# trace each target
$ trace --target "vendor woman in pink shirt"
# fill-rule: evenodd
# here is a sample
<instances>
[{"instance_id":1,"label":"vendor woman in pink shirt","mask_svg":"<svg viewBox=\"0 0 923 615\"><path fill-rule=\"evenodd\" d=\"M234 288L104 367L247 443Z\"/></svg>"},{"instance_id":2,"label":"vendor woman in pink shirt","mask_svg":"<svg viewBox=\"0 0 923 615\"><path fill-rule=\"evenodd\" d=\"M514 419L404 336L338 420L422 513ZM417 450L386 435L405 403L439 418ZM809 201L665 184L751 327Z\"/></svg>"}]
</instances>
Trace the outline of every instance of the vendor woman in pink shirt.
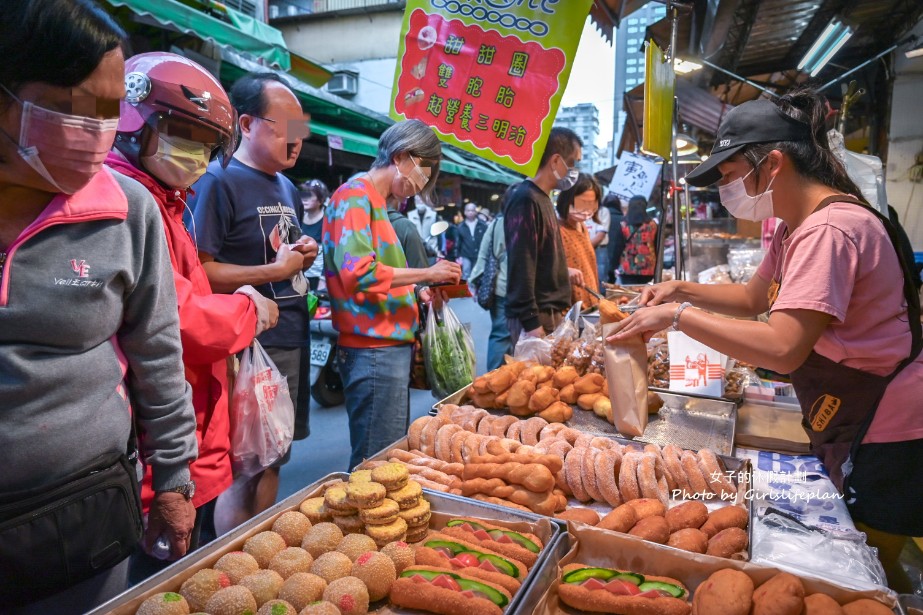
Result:
<instances>
[{"instance_id":1,"label":"vendor woman in pink shirt","mask_svg":"<svg viewBox=\"0 0 923 615\"><path fill-rule=\"evenodd\" d=\"M902 593L911 592L911 584L897 561L907 536L923 536L923 519L919 505L923 495L923 364L920 354L920 311L907 266L900 257L892 227L863 201L859 190L829 148L826 137L824 100L804 89L775 101L761 100L744 103L728 113L720 127L711 156L685 178L694 187L717 183L722 204L737 218L758 221L773 217L782 219L769 250L756 275L746 284L703 285L682 281L665 282L644 290L640 302L646 306L622 322L609 342L673 327L729 356L791 376L798 397L813 450L844 497L857 528L867 533L869 545L877 547L891 587ZM768 322L730 319L717 315L754 316L769 311Z\"/></svg>"}]
</instances>

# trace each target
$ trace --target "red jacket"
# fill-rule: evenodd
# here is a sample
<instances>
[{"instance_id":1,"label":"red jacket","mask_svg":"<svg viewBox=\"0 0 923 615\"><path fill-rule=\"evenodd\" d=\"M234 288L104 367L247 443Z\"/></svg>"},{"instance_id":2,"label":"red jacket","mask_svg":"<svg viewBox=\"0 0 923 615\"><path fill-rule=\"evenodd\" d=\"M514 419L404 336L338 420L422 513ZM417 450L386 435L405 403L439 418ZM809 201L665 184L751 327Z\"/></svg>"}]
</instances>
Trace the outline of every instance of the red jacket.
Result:
<instances>
[{"instance_id":1,"label":"red jacket","mask_svg":"<svg viewBox=\"0 0 923 615\"><path fill-rule=\"evenodd\" d=\"M154 179L115 154L110 154L106 162L111 168L139 182L148 189L159 204L172 265L178 304L185 377L191 386L197 426L198 458L191 465L191 476L197 485L193 503L197 508L215 498L232 484L229 431L227 357L247 347L256 335L256 307L247 295L214 294L199 259L196 247L182 222L186 192L181 190L167 191ZM142 500L146 512L153 497L150 470L146 469L142 489Z\"/></svg>"}]
</instances>

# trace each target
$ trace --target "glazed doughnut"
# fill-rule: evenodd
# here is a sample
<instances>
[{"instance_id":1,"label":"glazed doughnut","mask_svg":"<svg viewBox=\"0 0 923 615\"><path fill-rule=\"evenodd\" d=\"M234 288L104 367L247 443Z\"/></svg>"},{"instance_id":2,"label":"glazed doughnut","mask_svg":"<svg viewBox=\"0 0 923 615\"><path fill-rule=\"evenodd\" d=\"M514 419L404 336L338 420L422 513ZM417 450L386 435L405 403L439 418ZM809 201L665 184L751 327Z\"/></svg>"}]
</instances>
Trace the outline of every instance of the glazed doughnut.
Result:
<instances>
[{"instance_id":1,"label":"glazed doughnut","mask_svg":"<svg viewBox=\"0 0 923 615\"><path fill-rule=\"evenodd\" d=\"M434 457L443 461L452 462L452 437L456 434L463 431L461 427L453 423L449 423L439 428L436 434L436 438L434 450Z\"/></svg>"},{"instance_id":2,"label":"glazed doughnut","mask_svg":"<svg viewBox=\"0 0 923 615\"><path fill-rule=\"evenodd\" d=\"M594 448L586 448L582 461L581 468L581 477L583 486L588 495L591 500L600 502L604 501L601 493L598 487L597 482L595 467L596 458L601 451Z\"/></svg>"},{"instance_id":3,"label":"glazed doughnut","mask_svg":"<svg viewBox=\"0 0 923 615\"><path fill-rule=\"evenodd\" d=\"M408 449L419 449L422 431L425 426L429 423L432 417L428 416L423 416L413 421L410 425L408 431Z\"/></svg>"},{"instance_id":4,"label":"glazed doughnut","mask_svg":"<svg viewBox=\"0 0 923 615\"><path fill-rule=\"evenodd\" d=\"M505 437L514 440L521 441L521 430L523 426L524 421L517 421L516 423L512 423L509 427L506 432Z\"/></svg>"},{"instance_id":5,"label":"glazed doughnut","mask_svg":"<svg viewBox=\"0 0 923 615\"><path fill-rule=\"evenodd\" d=\"M683 449L671 444L663 448L662 455L665 467L675 482L674 489L683 492L688 493L692 492L691 487L681 464L680 457Z\"/></svg>"},{"instance_id":6,"label":"glazed doughnut","mask_svg":"<svg viewBox=\"0 0 923 615\"><path fill-rule=\"evenodd\" d=\"M715 454L710 449L701 449L698 454L698 462L704 477L709 484L712 491L722 496L722 499L731 500L736 494L736 489L729 479L728 475L723 470Z\"/></svg>"},{"instance_id":7,"label":"glazed doughnut","mask_svg":"<svg viewBox=\"0 0 923 615\"><path fill-rule=\"evenodd\" d=\"M637 471L640 453L632 452L627 454L623 455L619 474L619 489L623 501L627 502L641 497L640 489L638 484Z\"/></svg>"},{"instance_id":8,"label":"glazed doughnut","mask_svg":"<svg viewBox=\"0 0 923 615\"><path fill-rule=\"evenodd\" d=\"M541 417L532 417L522 422L521 435L521 440L523 444L530 445L534 445L538 443L539 439L539 433L550 423Z\"/></svg>"},{"instance_id":9,"label":"glazed doughnut","mask_svg":"<svg viewBox=\"0 0 923 615\"><path fill-rule=\"evenodd\" d=\"M566 456L564 468L566 481L575 498L582 502L587 502L590 498L582 483L582 465L583 459L586 449L574 447Z\"/></svg>"},{"instance_id":10,"label":"glazed doughnut","mask_svg":"<svg viewBox=\"0 0 923 615\"><path fill-rule=\"evenodd\" d=\"M539 435L539 440L543 440L558 437L558 434L563 430L567 428L564 424L560 423L550 423L542 429Z\"/></svg>"},{"instance_id":11,"label":"glazed doughnut","mask_svg":"<svg viewBox=\"0 0 923 615\"><path fill-rule=\"evenodd\" d=\"M562 438L574 447L576 441L583 433L577 430L572 428L566 427L558 432L558 437Z\"/></svg>"},{"instance_id":12,"label":"glazed doughnut","mask_svg":"<svg viewBox=\"0 0 923 615\"><path fill-rule=\"evenodd\" d=\"M706 495L712 492L699 467L697 458L694 453L688 451L684 451L681 458L681 463L686 477L689 481L691 494L701 494Z\"/></svg>"},{"instance_id":13,"label":"glazed doughnut","mask_svg":"<svg viewBox=\"0 0 923 615\"><path fill-rule=\"evenodd\" d=\"M504 416L496 417L491 426L491 430L490 434L502 438L506 437L506 432L510 425L519 420L516 416L505 415Z\"/></svg>"},{"instance_id":14,"label":"glazed doughnut","mask_svg":"<svg viewBox=\"0 0 923 615\"><path fill-rule=\"evenodd\" d=\"M637 472L639 487L643 497L658 500L666 507L669 502L669 493L666 481L662 472L658 472L657 463L658 458L652 453L644 453L640 461Z\"/></svg>"},{"instance_id":15,"label":"glazed doughnut","mask_svg":"<svg viewBox=\"0 0 923 615\"><path fill-rule=\"evenodd\" d=\"M595 471L596 483L603 500L609 505L615 508L621 505L621 495L620 495L614 469L618 454L614 451L610 450L602 450L596 455L594 471Z\"/></svg>"}]
</instances>

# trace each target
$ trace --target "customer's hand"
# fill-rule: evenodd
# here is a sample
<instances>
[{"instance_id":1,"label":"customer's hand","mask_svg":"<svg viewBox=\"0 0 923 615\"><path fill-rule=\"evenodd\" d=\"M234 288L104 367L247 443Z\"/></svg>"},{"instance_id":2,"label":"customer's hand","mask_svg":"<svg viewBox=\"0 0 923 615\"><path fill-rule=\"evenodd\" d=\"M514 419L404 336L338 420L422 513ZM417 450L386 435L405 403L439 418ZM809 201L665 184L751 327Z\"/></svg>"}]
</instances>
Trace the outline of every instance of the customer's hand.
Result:
<instances>
[{"instance_id":1,"label":"customer's hand","mask_svg":"<svg viewBox=\"0 0 923 615\"><path fill-rule=\"evenodd\" d=\"M278 271L277 281L289 279L296 273L300 274L304 267L304 258L302 254L294 250L287 244L283 244L278 251L274 262Z\"/></svg>"},{"instance_id":2,"label":"customer's hand","mask_svg":"<svg viewBox=\"0 0 923 615\"><path fill-rule=\"evenodd\" d=\"M142 542L143 549L150 554L154 544L162 534L170 544L170 559L175 560L185 555L189 549L192 530L194 526L196 513L195 508L190 500L180 493L168 492L156 492L148 516L148 523Z\"/></svg>"},{"instance_id":3,"label":"customer's hand","mask_svg":"<svg viewBox=\"0 0 923 615\"><path fill-rule=\"evenodd\" d=\"M656 306L664 303L677 302L682 299L680 288L682 282L677 280L673 280L650 286L647 286L642 289L640 298L638 304L642 306Z\"/></svg>"},{"instance_id":4,"label":"customer's hand","mask_svg":"<svg viewBox=\"0 0 923 615\"><path fill-rule=\"evenodd\" d=\"M568 268L568 273L570 284L573 286L584 286L584 277L583 273L580 269L572 268Z\"/></svg>"},{"instance_id":5,"label":"customer's hand","mask_svg":"<svg viewBox=\"0 0 923 615\"><path fill-rule=\"evenodd\" d=\"M249 285L245 285L235 291L235 294L246 294L253 302L256 310L257 322L255 335L258 336L263 332L276 326L278 322L279 314L278 305L273 301L265 297Z\"/></svg>"},{"instance_id":6,"label":"customer's hand","mask_svg":"<svg viewBox=\"0 0 923 615\"><path fill-rule=\"evenodd\" d=\"M432 284L444 283L453 284L457 284L461 277L462 269L459 264L448 260L441 260L425 270L427 276L426 281Z\"/></svg>"},{"instance_id":7,"label":"customer's hand","mask_svg":"<svg viewBox=\"0 0 923 615\"><path fill-rule=\"evenodd\" d=\"M313 238L305 235L302 235L291 248L303 256L303 263L302 268L305 270L311 267L317 257L319 250L319 246Z\"/></svg>"}]
</instances>

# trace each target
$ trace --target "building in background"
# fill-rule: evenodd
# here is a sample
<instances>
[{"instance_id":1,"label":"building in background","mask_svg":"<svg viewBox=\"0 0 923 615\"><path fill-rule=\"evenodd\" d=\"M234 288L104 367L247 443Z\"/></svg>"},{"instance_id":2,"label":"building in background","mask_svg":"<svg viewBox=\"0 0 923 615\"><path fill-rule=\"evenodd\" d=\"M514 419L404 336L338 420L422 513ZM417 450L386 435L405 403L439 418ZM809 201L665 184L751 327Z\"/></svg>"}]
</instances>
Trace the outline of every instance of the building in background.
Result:
<instances>
[{"instance_id":1,"label":"building in background","mask_svg":"<svg viewBox=\"0 0 923 615\"><path fill-rule=\"evenodd\" d=\"M583 157L578 166L582 172L591 174L609 165L605 156L605 151L596 147L596 143L600 133L599 124L599 111L594 103L581 103L575 106L559 108L554 125L571 129L579 136L583 143Z\"/></svg>"},{"instance_id":2,"label":"building in background","mask_svg":"<svg viewBox=\"0 0 923 615\"><path fill-rule=\"evenodd\" d=\"M666 7L662 4L652 2L646 4L622 21L616 32L615 39L615 54L614 107L616 116L614 120L614 144L620 143L626 117L623 105L624 95L643 82L645 65L644 37L646 28L666 16ZM614 164L617 145L610 150L610 157L606 165Z\"/></svg>"}]
</instances>

